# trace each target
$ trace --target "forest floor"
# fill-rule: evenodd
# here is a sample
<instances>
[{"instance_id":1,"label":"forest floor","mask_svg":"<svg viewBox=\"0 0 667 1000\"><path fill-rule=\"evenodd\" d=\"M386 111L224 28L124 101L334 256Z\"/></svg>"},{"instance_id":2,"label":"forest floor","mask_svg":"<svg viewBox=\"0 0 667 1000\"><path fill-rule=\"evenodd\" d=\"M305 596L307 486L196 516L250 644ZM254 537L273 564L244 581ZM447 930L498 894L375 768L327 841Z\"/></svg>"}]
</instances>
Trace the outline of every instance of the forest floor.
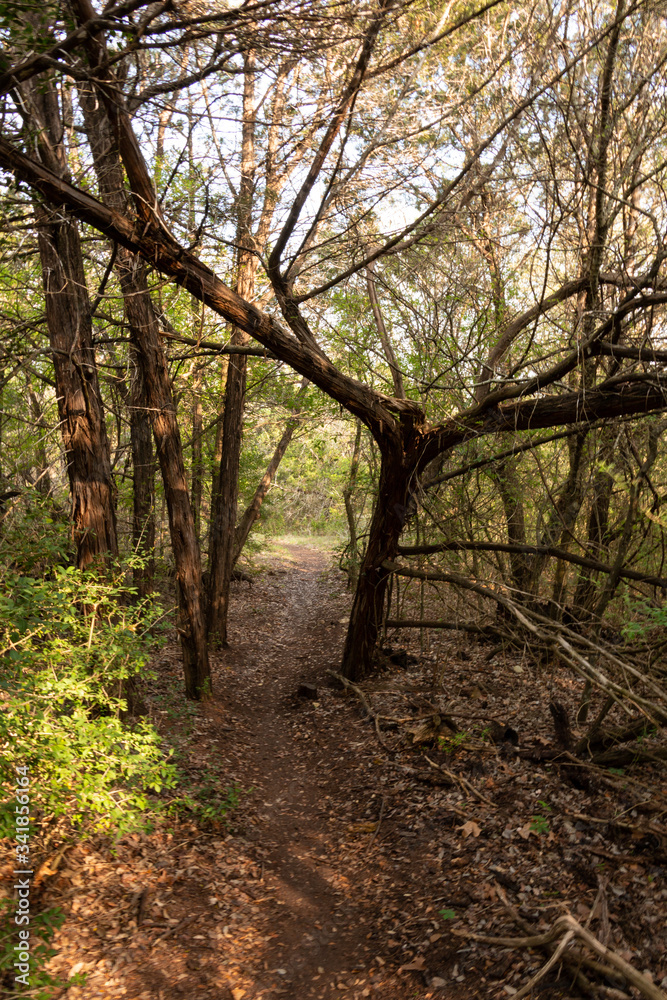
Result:
<instances>
[{"instance_id":1,"label":"forest floor","mask_svg":"<svg viewBox=\"0 0 667 1000\"><path fill-rule=\"evenodd\" d=\"M548 700L556 698L574 717L580 685L559 668L500 653L489 658L489 645L432 632L427 650L405 632L399 644L415 654L414 662L381 670L363 686L374 712L384 717L379 735L355 694L337 688L327 670L337 670L351 598L326 552L290 543L270 556L253 584L233 584L230 648L213 656L214 698L201 707L183 706L178 648L170 645L158 655L158 678L151 695L151 715L180 754L180 766L200 793L231 785L241 789L239 806L206 827L181 820L125 837L111 849L108 841L90 840L71 848L43 887L43 905L60 905L67 915L49 968L62 974L87 973L86 982L59 991L70 1000L206 998L213 1000L372 998L377 1000L503 998L514 996L546 961L550 952L478 941L471 934L511 937L540 934L567 912L657 986L667 987L666 781L661 765L643 764L615 774L570 763L539 763L540 752L555 745ZM533 989L532 997L579 997L571 971L557 964ZM609 998L640 996L621 976L612 982L582 968ZM317 686L316 698L299 697L302 683Z\"/></svg>"}]
</instances>

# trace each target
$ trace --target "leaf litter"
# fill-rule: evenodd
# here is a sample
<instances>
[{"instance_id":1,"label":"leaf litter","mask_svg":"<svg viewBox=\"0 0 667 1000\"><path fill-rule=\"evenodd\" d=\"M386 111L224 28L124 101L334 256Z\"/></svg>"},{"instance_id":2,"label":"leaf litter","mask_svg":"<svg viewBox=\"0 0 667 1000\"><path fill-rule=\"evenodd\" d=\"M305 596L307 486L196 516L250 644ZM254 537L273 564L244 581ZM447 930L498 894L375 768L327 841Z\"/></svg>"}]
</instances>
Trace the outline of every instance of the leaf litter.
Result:
<instances>
[{"instance_id":1,"label":"leaf litter","mask_svg":"<svg viewBox=\"0 0 667 1000\"><path fill-rule=\"evenodd\" d=\"M61 906L67 919L56 936L50 970L68 976L84 972L86 982L58 991L69 1000L118 997L157 1000L194 996L216 1000L258 1000L271 997L427 1000L530 995L537 997L640 997L643 981L659 992L667 988L666 781L661 763L643 763L616 774L569 760L540 759L540 750L555 746L548 703L556 699L574 715L579 695L576 681L556 665L536 665L515 654L488 656L487 646L433 634L427 644L400 636L405 665L387 664L361 686L373 719L353 690L341 690L329 673L337 671L350 597L320 551L292 544L283 559L275 556L251 592L233 587L229 649L213 656L215 697L191 721L155 713L161 731L180 751L183 769L195 786L207 780L243 790L238 809L205 825L175 819L112 844L100 836L72 846L43 874L38 907ZM621 973L595 972L593 951L579 952L579 969L568 958L571 942L553 959L557 938L542 946L515 943L547 937L565 916L644 977L636 987ZM159 684L173 687L180 674L176 644L161 655ZM300 684L316 689L316 697L298 695Z\"/></svg>"}]
</instances>

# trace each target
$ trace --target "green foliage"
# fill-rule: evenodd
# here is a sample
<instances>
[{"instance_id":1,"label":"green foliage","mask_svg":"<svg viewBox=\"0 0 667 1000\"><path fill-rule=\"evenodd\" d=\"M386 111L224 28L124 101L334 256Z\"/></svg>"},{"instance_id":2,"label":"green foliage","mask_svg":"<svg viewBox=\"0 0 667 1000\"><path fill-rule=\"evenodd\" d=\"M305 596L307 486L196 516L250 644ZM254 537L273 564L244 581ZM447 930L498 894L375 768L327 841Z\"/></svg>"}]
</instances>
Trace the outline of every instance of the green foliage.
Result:
<instances>
[{"instance_id":1,"label":"green foliage","mask_svg":"<svg viewBox=\"0 0 667 1000\"><path fill-rule=\"evenodd\" d=\"M542 808L542 813L535 814L531 818L530 829L538 834L548 834L550 831L550 824L548 818L543 814L552 812L551 808L547 802L543 800L538 800L538 805Z\"/></svg>"},{"instance_id":2,"label":"green foliage","mask_svg":"<svg viewBox=\"0 0 667 1000\"><path fill-rule=\"evenodd\" d=\"M480 729L474 725L470 731L463 730L451 735L441 736L438 737L438 748L448 754L453 754L468 743L476 738L485 741L489 738L489 727L487 726Z\"/></svg>"},{"instance_id":3,"label":"green foliage","mask_svg":"<svg viewBox=\"0 0 667 1000\"><path fill-rule=\"evenodd\" d=\"M470 739L470 734L464 730L450 736L438 736L438 745L439 749L448 754L453 754Z\"/></svg>"},{"instance_id":4,"label":"green foliage","mask_svg":"<svg viewBox=\"0 0 667 1000\"><path fill-rule=\"evenodd\" d=\"M13 563L0 565L0 749L0 778L4 802L0 807L0 836L11 836L14 804L15 767L28 765L32 821L56 817L81 830L112 829L119 834L139 824L149 804L148 795L176 785L177 772L163 752L157 732L145 720L129 724L122 720L127 707L124 693L129 677L145 676L150 644L156 641L151 633L164 612L150 597L130 604L135 595L126 583L127 567L119 564L106 571L82 573L71 566L57 566L46 580L25 572L36 564L30 543L23 552L15 551Z\"/></svg>"},{"instance_id":5,"label":"green foliage","mask_svg":"<svg viewBox=\"0 0 667 1000\"><path fill-rule=\"evenodd\" d=\"M644 638L651 633L667 627L667 606L663 605L655 607L644 602L634 603L630 610L636 618L627 622L621 629L622 635L626 641L633 641Z\"/></svg>"},{"instance_id":6,"label":"green foliage","mask_svg":"<svg viewBox=\"0 0 667 1000\"><path fill-rule=\"evenodd\" d=\"M548 834L550 831L550 824L548 819L541 814L536 814L531 817L530 829L539 834Z\"/></svg>"},{"instance_id":7,"label":"green foliage","mask_svg":"<svg viewBox=\"0 0 667 1000\"><path fill-rule=\"evenodd\" d=\"M262 506L260 520L255 528L268 534L297 533L321 535L347 535L347 529L343 493L349 479L351 431L349 421L330 419L307 426L308 430L296 433L281 463L275 480ZM240 488L243 506L249 502L273 452L280 425L273 423L268 432L260 427L258 432L248 435L242 461ZM362 461L359 477L359 494L366 486L366 466Z\"/></svg>"},{"instance_id":8,"label":"green foliage","mask_svg":"<svg viewBox=\"0 0 667 1000\"><path fill-rule=\"evenodd\" d=\"M438 911L440 916L445 920L452 920L457 919L456 913L451 909L443 909Z\"/></svg>"}]
</instances>

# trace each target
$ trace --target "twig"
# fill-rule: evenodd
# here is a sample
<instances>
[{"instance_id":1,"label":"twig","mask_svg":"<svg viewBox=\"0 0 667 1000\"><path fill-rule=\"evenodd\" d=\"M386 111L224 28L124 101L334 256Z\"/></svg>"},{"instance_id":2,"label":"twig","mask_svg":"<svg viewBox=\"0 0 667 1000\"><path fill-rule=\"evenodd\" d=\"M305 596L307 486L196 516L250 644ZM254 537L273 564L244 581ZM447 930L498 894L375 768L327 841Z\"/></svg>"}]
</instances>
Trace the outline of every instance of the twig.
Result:
<instances>
[{"instance_id":1,"label":"twig","mask_svg":"<svg viewBox=\"0 0 667 1000\"><path fill-rule=\"evenodd\" d=\"M338 673L327 669L327 673L342 684L345 688L353 691L360 700L369 717L373 720L378 740L383 749L389 753L394 753L391 749L384 741L381 734L378 715L374 712L364 692L360 687Z\"/></svg>"},{"instance_id":2,"label":"twig","mask_svg":"<svg viewBox=\"0 0 667 1000\"><path fill-rule=\"evenodd\" d=\"M387 796L383 795L379 814L377 823L374 831L367 847L367 852L369 851L377 837L384 814L387 800Z\"/></svg>"},{"instance_id":3,"label":"twig","mask_svg":"<svg viewBox=\"0 0 667 1000\"><path fill-rule=\"evenodd\" d=\"M573 978L573 982L585 993L592 994L594 989L588 978L581 970L582 965L589 969L604 975L614 972L611 968L603 966L599 963L589 959L580 954L570 956L564 954L563 963L568 969ZM511 905L503 888L496 881L495 886L499 899L513 921L525 934L529 934L530 930L529 924L521 918L515 908ZM554 945L550 942L540 947L548 954L553 953Z\"/></svg>"},{"instance_id":4,"label":"twig","mask_svg":"<svg viewBox=\"0 0 667 1000\"><path fill-rule=\"evenodd\" d=\"M177 931L181 931L188 925L196 920L199 914L194 914L185 918L170 928L164 933L156 938L152 945L153 948L161 941Z\"/></svg>"},{"instance_id":5,"label":"twig","mask_svg":"<svg viewBox=\"0 0 667 1000\"><path fill-rule=\"evenodd\" d=\"M453 781L457 783L461 788L491 807L496 808L495 804L474 788L474 786L463 777L454 773L443 765L439 765L434 762L424 753L425 760L434 768L447 776Z\"/></svg>"}]
</instances>

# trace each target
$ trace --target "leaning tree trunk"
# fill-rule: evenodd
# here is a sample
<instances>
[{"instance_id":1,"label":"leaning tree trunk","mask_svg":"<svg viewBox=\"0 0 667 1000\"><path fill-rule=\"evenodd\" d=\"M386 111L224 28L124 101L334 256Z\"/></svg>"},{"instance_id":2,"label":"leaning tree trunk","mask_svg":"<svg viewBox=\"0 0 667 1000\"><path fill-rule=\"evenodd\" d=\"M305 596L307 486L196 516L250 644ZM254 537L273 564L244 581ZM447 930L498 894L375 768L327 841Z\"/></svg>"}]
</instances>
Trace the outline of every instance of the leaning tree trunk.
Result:
<instances>
[{"instance_id":1,"label":"leaning tree trunk","mask_svg":"<svg viewBox=\"0 0 667 1000\"><path fill-rule=\"evenodd\" d=\"M377 496L368 535L367 548L361 564L343 654L341 674L351 680L360 680L370 672L383 616L384 603L390 572L382 563L394 560L408 510L413 469L405 465L401 455L383 449Z\"/></svg>"},{"instance_id":2,"label":"leaning tree trunk","mask_svg":"<svg viewBox=\"0 0 667 1000\"><path fill-rule=\"evenodd\" d=\"M152 418L154 436L165 489L181 614L181 642L183 654L186 694L189 698L200 699L210 685L210 673L202 601L202 576L201 563L192 510L188 496L182 446L166 361L160 340L157 320L148 291L145 267L129 252L119 249L117 266L131 337L142 365L148 405Z\"/></svg>"},{"instance_id":3,"label":"leaning tree trunk","mask_svg":"<svg viewBox=\"0 0 667 1000\"><path fill-rule=\"evenodd\" d=\"M199 699L210 687L210 673L204 616L201 561L193 514L187 490L183 451L166 359L162 345L159 326L148 288L146 264L123 246L118 246L114 266L120 283L131 341L140 371L145 397L139 410L147 408L151 418L154 438L165 490L181 615L180 631L186 693L188 698ZM81 87L80 101L93 154L95 168L102 197L110 207L125 215L129 209L118 149L107 121L96 98Z\"/></svg>"}]
</instances>

